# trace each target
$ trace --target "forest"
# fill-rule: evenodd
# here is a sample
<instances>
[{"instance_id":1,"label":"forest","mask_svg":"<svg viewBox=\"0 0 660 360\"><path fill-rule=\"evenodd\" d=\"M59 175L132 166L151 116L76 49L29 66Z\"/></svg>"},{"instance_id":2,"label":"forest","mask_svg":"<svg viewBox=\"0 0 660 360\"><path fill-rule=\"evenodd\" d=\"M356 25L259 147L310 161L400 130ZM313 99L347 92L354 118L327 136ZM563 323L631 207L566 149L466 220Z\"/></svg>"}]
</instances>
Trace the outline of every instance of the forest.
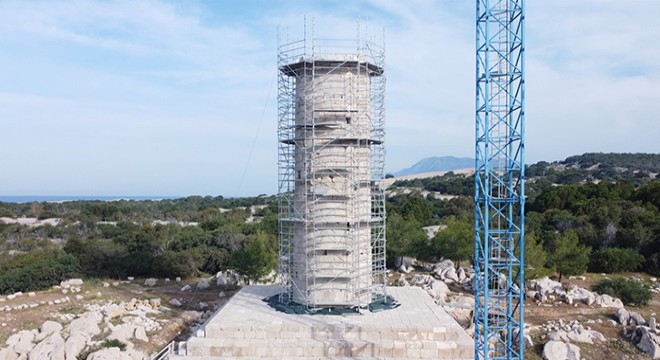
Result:
<instances>
[{"instance_id":1,"label":"forest","mask_svg":"<svg viewBox=\"0 0 660 360\"><path fill-rule=\"evenodd\" d=\"M32 226L0 222L0 293L41 289L73 276L106 278L145 277L191 277L233 268L250 279L259 279L275 268L277 256L277 196L260 195L248 198L234 198L193 196L180 199L152 201L76 201L57 203L0 203L0 217L12 219L24 217L62 219L55 225ZM526 241L527 277L577 275L587 271L598 272L642 271L660 276L660 180L656 178L660 170L660 155L638 154L585 154L554 163L540 162L527 167ZM474 229L473 177L449 173L438 177L395 182L387 199L387 252L389 266L400 256L412 256L422 260L450 259L469 263L473 255ZM440 229L430 240L423 227L438 225Z\"/></svg>"}]
</instances>

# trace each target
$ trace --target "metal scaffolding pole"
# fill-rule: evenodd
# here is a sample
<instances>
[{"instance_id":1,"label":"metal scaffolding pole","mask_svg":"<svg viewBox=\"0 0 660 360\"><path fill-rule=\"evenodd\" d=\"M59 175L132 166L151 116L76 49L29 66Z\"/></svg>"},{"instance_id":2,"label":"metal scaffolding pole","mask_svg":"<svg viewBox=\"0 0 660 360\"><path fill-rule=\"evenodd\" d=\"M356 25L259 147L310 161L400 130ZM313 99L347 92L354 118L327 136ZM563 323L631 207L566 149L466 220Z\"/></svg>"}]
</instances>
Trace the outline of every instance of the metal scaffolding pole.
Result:
<instances>
[{"instance_id":1,"label":"metal scaffolding pole","mask_svg":"<svg viewBox=\"0 0 660 360\"><path fill-rule=\"evenodd\" d=\"M476 67L476 114L475 217L475 359L523 359L524 291L524 61L524 0L477 0Z\"/></svg>"}]
</instances>

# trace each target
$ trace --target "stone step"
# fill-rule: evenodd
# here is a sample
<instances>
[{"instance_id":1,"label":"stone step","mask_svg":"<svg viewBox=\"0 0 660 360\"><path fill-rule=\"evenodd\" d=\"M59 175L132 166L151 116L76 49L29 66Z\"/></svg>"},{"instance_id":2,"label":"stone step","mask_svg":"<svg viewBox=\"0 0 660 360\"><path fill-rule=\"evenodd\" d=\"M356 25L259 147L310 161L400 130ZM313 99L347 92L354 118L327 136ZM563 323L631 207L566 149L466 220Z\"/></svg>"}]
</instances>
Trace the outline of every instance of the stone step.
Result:
<instances>
[{"instance_id":1,"label":"stone step","mask_svg":"<svg viewBox=\"0 0 660 360\"><path fill-rule=\"evenodd\" d=\"M217 323L209 323L204 328L204 337L209 338L232 339L299 339L334 340L412 340L448 341L461 339L461 333L455 329L450 329L446 327L424 328L413 328L409 327L393 328L359 327L325 326L314 327L289 325L268 327L261 324L253 327L247 326L228 326Z\"/></svg>"},{"instance_id":2,"label":"stone step","mask_svg":"<svg viewBox=\"0 0 660 360\"><path fill-rule=\"evenodd\" d=\"M404 358L431 359L440 358L453 359L470 358L473 354L472 343L459 343L452 341L402 340L379 340L375 341L353 340L280 339L230 339L208 338L191 338L187 343L187 360L191 357L201 357L205 358L214 357L247 358L251 357L304 358L343 357L356 358Z\"/></svg>"}]
</instances>

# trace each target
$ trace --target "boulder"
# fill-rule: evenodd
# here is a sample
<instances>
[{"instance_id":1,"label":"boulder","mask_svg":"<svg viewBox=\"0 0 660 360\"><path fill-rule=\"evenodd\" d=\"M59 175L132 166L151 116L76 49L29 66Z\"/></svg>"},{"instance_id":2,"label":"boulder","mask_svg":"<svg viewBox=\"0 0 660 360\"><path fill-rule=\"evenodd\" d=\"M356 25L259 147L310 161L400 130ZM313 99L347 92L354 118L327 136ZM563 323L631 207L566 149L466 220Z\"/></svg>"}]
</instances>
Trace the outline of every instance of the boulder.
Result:
<instances>
[{"instance_id":1,"label":"boulder","mask_svg":"<svg viewBox=\"0 0 660 360\"><path fill-rule=\"evenodd\" d=\"M398 272L407 274L413 271L414 270L411 266L409 269L406 265L401 265L397 270Z\"/></svg>"},{"instance_id":2,"label":"boulder","mask_svg":"<svg viewBox=\"0 0 660 360\"><path fill-rule=\"evenodd\" d=\"M147 286L153 287L154 286L157 284L157 279L153 278L149 278L145 280L144 285Z\"/></svg>"},{"instance_id":3,"label":"boulder","mask_svg":"<svg viewBox=\"0 0 660 360\"><path fill-rule=\"evenodd\" d=\"M653 359L660 359L660 337L650 331L648 327L642 326L638 326L633 333L632 340L636 345L639 349L646 353Z\"/></svg>"},{"instance_id":4,"label":"boulder","mask_svg":"<svg viewBox=\"0 0 660 360\"><path fill-rule=\"evenodd\" d=\"M56 332L46 338L34 347L30 352L28 356L28 360L41 360L45 359L54 360L65 360L65 342L60 332Z\"/></svg>"},{"instance_id":5,"label":"boulder","mask_svg":"<svg viewBox=\"0 0 660 360\"><path fill-rule=\"evenodd\" d=\"M581 287L573 286L566 294L566 299L571 299L574 301L581 301L587 305L591 305L595 302L596 294Z\"/></svg>"},{"instance_id":6,"label":"boulder","mask_svg":"<svg viewBox=\"0 0 660 360\"><path fill-rule=\"evenodd\" d=\"M190 285L186 285L184 286L179 290L182 292L186 292L191 290L191 286Z\"/></svg>"},{"instance_id":7,"label":"boulder","mask_svg":"<svg viewBox=\"0 0 660 360\"><path fill-rule=\"evenodd\" d=\"M61 288L67 289L71 287L78 287L83 285L83 280L78 278L76 278L67 280L61 282L60 285Z\"/></svg>"},{"instance_id":8,"label":"boulder","mask_svg":"<svg viewBox=\"0 0 660 360\"><path fill-rule=\"evenodd\" d=\"M645 319L638 313L636 312L630 312L630 317L631 323L635 323L632 325L645 325L646 323Z\"/></svg>"},{"instance_id":9,"label":"boulder","mask_svg":"<svg viewBox=\"0 0 660 360\"><path fill-rule=\"evenodd\" d=\"M553 295L565 296L566 292L564 289L562 284L556 281L552 280L548 277L542 277L544 278L533 280L532 282L534 290L541 294L546 295Z\"/></svg>"},{"instance_id":10,"label":"boulder","mask_svg":"<svg viewBox=\"0 0 660 360\"><path fill-rule=\"evenodd\" d=\"M203 278L201 278L198 283L196 287L199 290L205 290L209 288L210 286L207 280Z\"/></svg>"},{"instance_id":11,"label":"boulder","mask_svg":"<svg viewBox=\"0 0 660 360\"><path fill-rule=\"evenodd\" d=\"M621 325L627 326L630 320L630 315L628 311L624 308L623 307L618 309L614 312L614 316L618 321Z\"/></svg>"},{"instance_id":12,"label":"boulder","mask_svg":"<svg viewBox=\"0 0 660 360\"><path fill-rule=\"evenodd\" d=\"M152 308L157 309L161 306L161 299L159 298L151 298L153 299L149 299L149 304Z\"/></svg>"},{"instance_id":13,"label":"boulder","mask_svg":"<svg viewBox=\"0 0 660 360\"><path fill-rule=\"evenodd\" d=\"M125 343L130 341L134 337L136 326L132 324L121 324L113 327L111 333L108 337L108 339L113 340L117 340Z\"/></svg>"},{"instance_id":14,"label":"boulder","mask_svg":"<svg viewBox=\"0 0 660 360\"><path fill-rule=\"evenodd\" d=\"M77 357L85 348L87 344L88 340L86 337L79 333L77 333L68 337L64 345L64 349L65 355L66 360L72 360L77 359Z\"/></svg>"},{"instance_id":15,"label":"boulder","mask_svg":"<svg viewBox=\"0 0 660 360\"><path fill-rule=\"evenodd\" d=\"M459 280L458 276L454 267L449 267L444 273L444 277L455 282L459 282Z\"/></svg>"},{"instance_id":16,"label":"boulder","mask_svg":"<svg viewBox=\"0 0 660 360\"><path fill-rule=\"evenodd\" d=\"M458 278L458 282L462 282L466 280L467 279L467 275L465 269L461 267L456 272Z\"/></svg>"},{"instance_id":17,"label":"boulder","mask_svg":"<svg viewBox=\"0 0 660 360\"><path fill-rule=\"evenodd\" d=\"M650 316L648 324L648 326L651 330L655 330L657 326L656 321L656 320L655 316Z\"/></svg>"},{"instance_id":18,"label":"boulder","mask_svg":"<svg viewBox=\"0 0 660 360\"><path fill-rule=\"evenodd\" d=\"M433 280L428 286L427 292L437 301L441 302L445 302L447 294L451 292L450 291L445 282Z\"/></svg>"},{"instance_id":19,"label":"boulder","mask_svg":"<svg viewBox=\"0 0 660 360\"><path fill-rule=\"evenodd\" d=\"M127 352L122 352L119 348L113 347L105 348L90 354L87 358L87 360L134 360Z\"/></svg>"},{"instance_id":20,"label":"boulder","mask_svg":"<svg viewBox=\"0 0 660 360\"><path fill-rule=\"evenodd\" d=\"M111 319L119 317L124 316L127 312L124 306L117 304L108 304L110 305L105 306L103 310L103 314L108 318Z\"/></svg>"},{"instance_id":21,"label":"boulder","mask_svg":"<svg viewBox=\"0 0 660 360\"><path fill-rule=\"evenodd\" d=\"M35 340L35 333L31 331L24 330L12 335L6 340L6 344L13 349L16 353L21 354L27 355L34 347L33 341Z\"/></svg>"},{"instance_id":22,"label":"boulder","mask_svg":"<svg viewBox=\"0 0 660 360\"><path fill-rule=\"evenodd\" d=\"M69 333L70 337L76 334L79 334L88 339L91 339L92 337L101 333L101 329L99 328L98 323L102 320L102 316L100 313L92 312L87 312L72 321L64 330Z\"/></svg>"},{"instance_id":23,"label":"boulder","mask_svg":"<svg viewBox=\"0 0 660 360\"><path fill-rule=\"evenodd\" d=\"M178 300L173 298L173 299L170 300L169 303L174 306L178 307L182 305L182 303Z\"/></svg>"},{"instance_id":24,"label":"boulder","mask_svg":"<svg viewBox=\"0 0 660 360\"><path fill-rule=\"evenodd\" d=\"M611 297L610 295L605 294L596 296L595 300L595 304L606 308L623 308L624 306L620 299Z\"/></svg>"},{"instance_id":25,"label":"boulder","mask_svg":"<svg viewBox=\"0 0 660 360\"><path fill-rule=\"evenodd\" d=\"M144 326L138 326L135 328L135 332L134 337L139 340L146 342L150 341L149 340L147 336L146 331Z\"/></svg>"},{"instance_id":26,"label":"boulder","mask_svg":"<svg viewBox=\"0 0 660 360\"><path fill-rule=\"evenodd\" d=\"M580 360L580 349L576 345L565 343L561 341L557 341L551 340L545 344L543 351L543 359L548 360Z\"/></svg>"},{"instance_id":27,"label":"boulder","mask_svg":"<svg viewBox=\"0 0 660 360\"><path fill-rule=\"evenodd\" d=\"M48 320L41 325L40 331L38 335L36 335L35 340L37 342L41 341L50 335L56 332L59 332L63 330L63 326L59 323L54 321Z\"/></svg>"},{"instance_id":28,"label":"boulder","mask_svg":"<svg viewBox=\"0 0 660 360\"><path fill-rule=\"evenodd\" d=\"M9 348L3 348L5 349L0 349L0 360L18 360L19 358L19 354L14 351L13 349Z\"/></svg>"}]
</instances>

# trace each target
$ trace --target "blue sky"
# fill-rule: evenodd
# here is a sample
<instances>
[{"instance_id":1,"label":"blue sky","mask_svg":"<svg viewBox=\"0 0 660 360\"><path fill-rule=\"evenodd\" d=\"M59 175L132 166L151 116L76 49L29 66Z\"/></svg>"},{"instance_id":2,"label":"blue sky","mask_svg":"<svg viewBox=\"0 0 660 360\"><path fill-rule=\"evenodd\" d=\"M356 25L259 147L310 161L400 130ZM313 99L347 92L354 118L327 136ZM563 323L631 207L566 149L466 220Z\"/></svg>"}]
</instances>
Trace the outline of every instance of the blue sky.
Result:
<instances>
[{"instance_id":1,"label":"blue sky","mask_svg":"<svg viewBox=\"0 0 660 360\"><path fill-rule=\"evenodd\" d=\"M355 38L358 20L361 28L385 29L387 89L386 98L386 171L395 172L431 155L473 156L474 147L474 1L411 1L368 0L353 1L0 1L0 154L2 158L1 195L253 195L277 192L276 93L276 51L278 27L297 37L302 34L304 18L313 19L318 37ZM658 46L660 0L564 0L542 1L527 1L527 107L527 161L556 160L586 152L659 152L660 52Z\"/></svg>"}]
</instances>

